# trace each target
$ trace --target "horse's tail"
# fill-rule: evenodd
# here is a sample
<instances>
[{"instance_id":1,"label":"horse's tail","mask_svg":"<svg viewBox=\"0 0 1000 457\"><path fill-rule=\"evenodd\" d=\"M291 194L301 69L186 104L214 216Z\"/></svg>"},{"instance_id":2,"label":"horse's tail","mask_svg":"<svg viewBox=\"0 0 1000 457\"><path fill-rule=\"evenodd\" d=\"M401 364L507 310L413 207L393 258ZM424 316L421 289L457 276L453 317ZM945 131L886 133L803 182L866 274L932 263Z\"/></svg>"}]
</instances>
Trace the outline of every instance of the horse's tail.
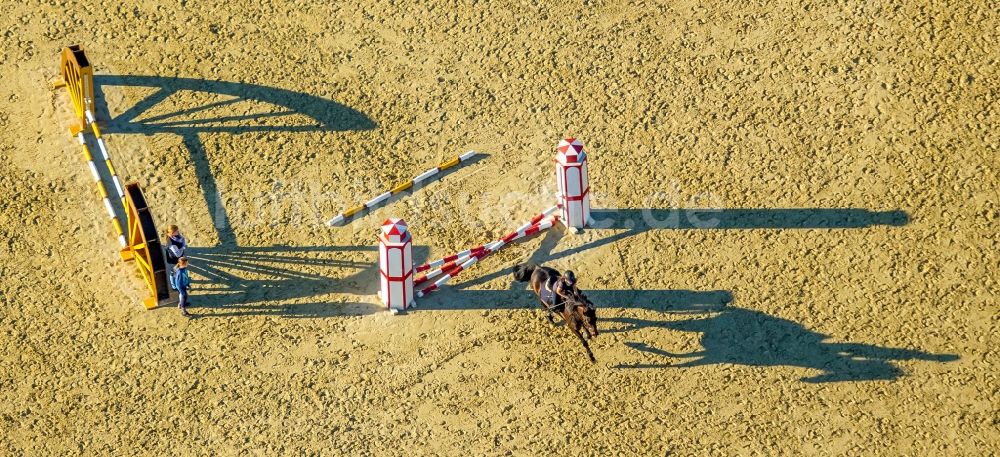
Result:
<instances>
[{"instance_id":1,"label":"horse's tail","mask_svg":"<svg viewBox=\"0 0 1000 457\"><path fill-rule=\"evenodd\" d=\"M525 282L529 281L536 267L534 264L519 264L514 267L512 272L515 280L521 282Z\"/></svg>"}]
</instances>

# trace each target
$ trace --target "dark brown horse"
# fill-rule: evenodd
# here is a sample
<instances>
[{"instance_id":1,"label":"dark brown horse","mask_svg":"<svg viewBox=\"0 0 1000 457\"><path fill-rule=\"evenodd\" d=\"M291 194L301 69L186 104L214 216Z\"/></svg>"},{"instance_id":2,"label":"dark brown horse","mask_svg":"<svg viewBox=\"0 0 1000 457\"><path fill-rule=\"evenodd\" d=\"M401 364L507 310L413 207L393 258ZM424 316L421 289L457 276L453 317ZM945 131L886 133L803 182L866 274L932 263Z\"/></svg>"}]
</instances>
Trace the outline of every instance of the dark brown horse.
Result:
<instances>
[{"instance_id":1,"label":"dark brown horse","mask_svg":"<svg viewBox=\"0 0 1000 457\"><path fill-rule=\"evenodd\" d=\"M598 336L596 309L586 296L577 288L575 278L571 271L567 271L565 275L552 268L530 264L521 264L514 267L513 272L514 279L520 282L529 282L539 300L549 322L554 324L553 313L559 313L568 327L580 340L591 362L597 362L586 340ZM587 339L582 334L586 333Z\"/></svg>"}]
</instances>

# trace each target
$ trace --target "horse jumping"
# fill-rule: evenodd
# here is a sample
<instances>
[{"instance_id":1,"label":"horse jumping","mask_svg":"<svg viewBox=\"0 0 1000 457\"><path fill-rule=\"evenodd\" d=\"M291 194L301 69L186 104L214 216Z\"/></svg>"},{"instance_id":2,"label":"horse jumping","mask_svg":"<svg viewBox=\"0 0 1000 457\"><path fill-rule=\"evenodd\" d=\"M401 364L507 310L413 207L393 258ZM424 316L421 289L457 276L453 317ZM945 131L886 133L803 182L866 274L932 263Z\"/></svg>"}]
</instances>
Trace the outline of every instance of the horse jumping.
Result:
<instances>
[{"instance_id":1,"label":"horse jumping","mask_svg":"<svg viewBox=\"0 0 1000 457\"><path fill-rule=\"evenodd\" d=\"M568 270L565 275L552 268L530 264L519 264L513 268L513 276L516 281L523 282L529 282L539 300L549 322L554 324L553 313L559 312L567 326L580 340L591 362L597 362L586 340L598 336L596 309L586 296L576 287L574 274ZM582 334L586 333L587 339Z\"/></svg>"}]
</instances>

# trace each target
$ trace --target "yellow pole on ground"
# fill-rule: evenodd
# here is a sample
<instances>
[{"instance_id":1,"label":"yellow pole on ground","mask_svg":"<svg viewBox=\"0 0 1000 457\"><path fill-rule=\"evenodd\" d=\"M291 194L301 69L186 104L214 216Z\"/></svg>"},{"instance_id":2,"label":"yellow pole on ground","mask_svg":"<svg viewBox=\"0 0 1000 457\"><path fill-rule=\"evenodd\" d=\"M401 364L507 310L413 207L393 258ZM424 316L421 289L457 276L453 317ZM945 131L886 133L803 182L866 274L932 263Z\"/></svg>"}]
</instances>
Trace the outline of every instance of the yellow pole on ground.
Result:
<instances>
[{"instance_id":1,"label":"yellow pole on ground","mask_svg":"<svg viewBox=\"0 0 1000 457\"><path fill-rule=\"evenodd\" d=\"M349 219L355 215L364 211L372 208L388 199L392 196L412 188L422 183L428 179L441 172L457 165L476 155L476 151L468 151L466 153L443 162L410 180L398 183L390 188L390 189L366 202L344 210L331 220L327 222L327 225L334 226L345 223Z\"/></svg>"},{"instance_id":2,"label":"yellow pole on ground","mask_svg":"<svg viewBox=\"0 0 1000 457\"><path fill-rule=\"evenodd\" d=\"M128 245L124 233L123 227L118 218L109 199L107 191L101 179L88 146L83 131L78 131L76 136L82 148L85 159L92 174L95 183L118 237L120 243L123 248Z\"/></svg>"},{"instance_id":3,"label":"yellow pole on ground","mask_svg":"<svg viewBox=\"0 0 1000 457\"><path fill-rule=\"evenodd\" d=\"M96 119L91 111L87 110L85 113L86 119L89 124L96 139L100 151L111 176L114 185L119 197L122 201L123 207L126 206L124 190L115 168L111 160L106 143L102 137Z\"/></svg>"}]
</instances>

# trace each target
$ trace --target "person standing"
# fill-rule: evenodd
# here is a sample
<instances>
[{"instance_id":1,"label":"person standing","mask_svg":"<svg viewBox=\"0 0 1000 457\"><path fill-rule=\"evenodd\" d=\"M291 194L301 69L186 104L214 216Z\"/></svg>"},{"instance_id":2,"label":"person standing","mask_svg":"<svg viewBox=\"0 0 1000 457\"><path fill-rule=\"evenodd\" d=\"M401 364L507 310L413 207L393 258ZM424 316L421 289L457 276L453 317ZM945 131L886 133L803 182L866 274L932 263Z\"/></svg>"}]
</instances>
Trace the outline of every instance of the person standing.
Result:
<instances>
[{"instance_id":1,"label":"person standing","mask_svg":"<svg viewBox=\"0 0 1000 457\"><path fill-rule=\"evenodd\" d=\"M185 309L189 306L189 297L191 282L189 274L187 270L188 265L188 261L187 257L179 257L170 277L170 282L172 287L178 291L179 297L178 306L183 316L189 317L193 316Z\"/></svg>"},{"instance_id":2,"label":"person standing","mask_svg":"<svg viewBox=\"0 0 1000 457\"><path fill-rule=\"evenodd\" d=\"M168 236L166 244L166 257L167 263L172 265L178 263L178 259L185 256L187 247L186 239L180 233L177 225L170 225L168 228Z\"/></svg>"}]
</instances>

